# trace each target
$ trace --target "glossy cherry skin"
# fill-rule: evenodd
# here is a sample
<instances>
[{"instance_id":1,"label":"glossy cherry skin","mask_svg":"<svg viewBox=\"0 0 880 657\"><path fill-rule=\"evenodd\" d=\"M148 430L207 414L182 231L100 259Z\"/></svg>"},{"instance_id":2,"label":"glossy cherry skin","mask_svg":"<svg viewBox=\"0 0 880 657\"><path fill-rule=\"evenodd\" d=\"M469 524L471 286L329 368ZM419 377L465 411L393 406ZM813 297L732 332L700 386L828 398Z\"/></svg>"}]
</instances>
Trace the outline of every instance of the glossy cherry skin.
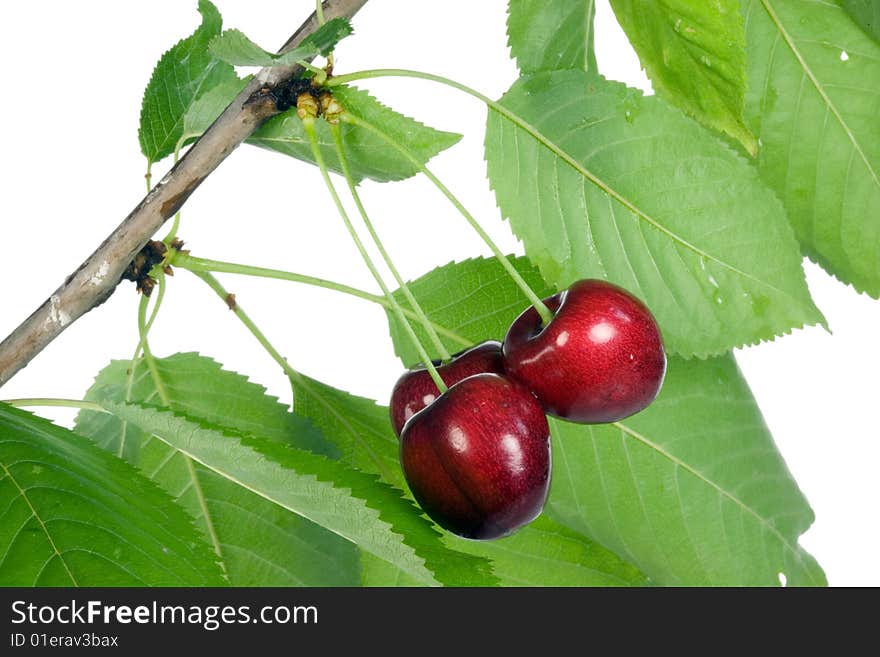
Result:
<instances>
[{"instance_id":1,"label":"glossy cherry skin","mask_svg":"<svg viewBox=\"0 0 880 657\"><path fill-rule=\"evenodd\" d=\"M422 366L406 372L398 379L391 394L390 407L391 420L395 433L399 436L407 420L438 398L440 394L436 385L427 370ZM454 355L449 363L441 366L440 361L433 361L438 372L447 386L451 386L465 378L480 373L504 373L500 341L487 341Z\"/></svg>"},{"instance_id":2,"label":"glossy cherry skin","mask_svg":"<svg viewBox=\"0 0 880 657\"><path fill-rule=\"evenodd\" d=\"M536 518L542 510L548 494L551 465L549 427L543 410L533 395L521 384L496 374L478 374L460 381L406 423L401 436L400 460L409 487L423 510L441 527L465 538L486 540L503 537Z\"/></svg>"},{"instance_id":3,"label":"glossy cherry skin","mask_svg":"<svg viewBox=\"0 0 880 657\"><path fill-rule=\"evenodd\" d=\"M587 279L576 282L566 290L544 300L554 317L545 328L535 308L528 308L510 326L503 345L504 362L507 373L527 386L542 403L547 413L571 421L583 423L604 423L616 421L642 410L653 401L659 392L665 375L666 359L660 332L655 320L645 305L624 289L604 281Z\"/></svg>"}]
</instances>

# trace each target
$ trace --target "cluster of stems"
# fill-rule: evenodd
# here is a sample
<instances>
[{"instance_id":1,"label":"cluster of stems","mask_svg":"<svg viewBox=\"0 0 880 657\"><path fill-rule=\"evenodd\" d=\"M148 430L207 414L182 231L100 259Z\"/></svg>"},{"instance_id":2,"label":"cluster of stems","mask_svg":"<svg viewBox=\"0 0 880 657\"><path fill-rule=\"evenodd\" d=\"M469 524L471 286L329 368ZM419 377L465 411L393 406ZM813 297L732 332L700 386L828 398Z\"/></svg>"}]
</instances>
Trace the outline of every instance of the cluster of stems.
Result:
<instances>
[{"instance_id":1,"label":"cluster of stems","mask_svg":"<svg viewBox=\"0 0 880 657\"><path fill-rule=\"evenodd\" d=\"M538 313L546 326L554 316L470 212L409 147L370 122L348 111L333 100L331 91L333 87L358 80L392 76L414 77L441 83L465 92L516 124L554 152L560 149L520 117L478 92L460 83L436 75L399 69L380 69L333 77L320 76L319 80L327 91L321 103L304 103L299 112L313 157L335 206L364 262L381 290L380 295L330 281L297 273L199 258L169 247L167 260L154 269L159 289L154 297L142 297L138 311L138 340L126 383L126 401L131 397L136 366L142 355L154 382L160 399L167 406L170 402L148 342L148 334L157 316L166 288L165 273L170 265L191 271L223 298L227 298L227 292L212 274L222 272L280 279L312 285L340 292L376 303L390 310L413 345L441 393L447 388L427 350L413 328L413 321L421 326L440 362L447 362L452 358L445 344L453 343L462 348L471 345L468 339L430 320L394 264L364 206L346 154L343 124L371 133L396 151L419 172L426 176L450 202L486 244L494 256ZM317 135L318 122L326 122L333 140L336 155L350 194L366 230L409 307L405 308L388 286L353 224L331 178ZM237 305L234 309L239 318L291 380L305 384L305 380L294 370L243 310ZM56 399L9 400L17 405L71 406L102 412L100 405L84 401ZM170 246L176 238L180 220L179 212L163 242ZM323 18L320 0L317 5L319 21ZM151 313L147 315L151 298L155 300ZM150 186L150 171L145 178ZM175 153L175 162L179 154L179 146ZM119 446L120 457L124 445Z\"/></svg>"}]
</instances>

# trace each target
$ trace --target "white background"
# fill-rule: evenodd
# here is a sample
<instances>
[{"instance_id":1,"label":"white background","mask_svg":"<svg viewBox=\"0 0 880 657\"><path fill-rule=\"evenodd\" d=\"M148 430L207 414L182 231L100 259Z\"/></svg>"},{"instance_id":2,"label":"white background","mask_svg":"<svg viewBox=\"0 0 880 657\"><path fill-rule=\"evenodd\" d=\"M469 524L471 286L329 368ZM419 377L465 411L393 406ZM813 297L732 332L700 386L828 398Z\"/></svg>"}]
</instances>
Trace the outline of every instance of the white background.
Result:
<instances>
[{"instance_id":1,"label":"white background","mask_svg":"<svg viewBox=\"0 0 880 657\"><path fill-rule=\"evenodd\" d=\"M145 162L138 149L137 128L141 95L160 53L197 26L196 1L154 0L150 4L92 0L83 2L3 3L0 7L0 110L3 249L0 258L0 336L4 336L34 310L122 219L144 194ZM788 465L813 506L818 520L801 541L824 566L832 585L880 585L880 476L880 432L877 428L880 304L831 279L817 267L805 262L809 285L834 334L813 327L737 355ZM181 233L196 255L297 271L376 290L332 209L314 168L247 145L233 154L201 187L184 209ZM505 0L372 0L355 20L356 34L337 49L338 72L377 67L407 67L444 74L497 98L517 76L506 46ZM367 302L290 283L222 276L222 280L295 368L345 390L384 401L401 370L390 348L384 312ZM523 252L499 214L487 184L481 148L485 108L453 90L414 80L377 80L364 85L387 103L434 126L463 133L466 138L431 165L506 251ZM362 196L403 275L414 278L445 262L489 253L460 217L423 178L392 184L365 183ZM112 358L130 358L135 345L137 296L127 282L107 303L77 322L2 389L1 398L44 396L81 398L96 372ZM173 279L150 340L158 356L195 349L265 385L285 402L291 401L287 380L213 294L191 275L181 272ZM216 0L228 26L237 27L268 48L282 44L314 4L308 0ZM598 1L597 38L600 70L607 76L650 89L605 0ZM73 414L46 410L44 414L68 423Z\"/></svg>"}]
</instances>

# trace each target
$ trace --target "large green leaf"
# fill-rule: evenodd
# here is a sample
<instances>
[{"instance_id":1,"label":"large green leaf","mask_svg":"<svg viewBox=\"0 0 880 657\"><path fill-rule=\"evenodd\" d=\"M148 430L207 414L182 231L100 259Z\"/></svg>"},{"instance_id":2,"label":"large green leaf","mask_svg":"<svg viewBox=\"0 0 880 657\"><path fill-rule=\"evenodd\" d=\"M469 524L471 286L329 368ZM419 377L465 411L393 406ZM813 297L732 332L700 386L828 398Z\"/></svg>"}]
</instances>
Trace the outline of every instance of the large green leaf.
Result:
<instances>
[{"instance_id":1,"label":"large green leaf","mask_svg":"<svg viewBox=\"0 0 880 657\"><path fill-rule=\"evenodd\" d=\"M366 92L350 87L333 87L333 95L348 112L381 129L398 141L406 145L423 163L458 142L462 135L436 130L398 113L383 105ZM367 178L379 181L402 180L419 172L412 162L378 136L357 126L343 123L341 127L349 167L353 178L357 181ZM311 151L302 123L294 108L268 121L249 138L248 143L285 154L304 161L313 162ZM328 167L333 171L341 172L334 141L327 122L320 121L316 123L318 141Z\"/></svg>"},{"instance_id":2,"label":"large green leaf","mask_svg":"<svg viewBox=\"0 0 880 657\"><path fill-rule=\"evenodd\" d=\"M512 55L516 58L519 69L525 74L546 71L573 69L596 71L594 32L595 0L557 0L551 3L544 0L509 0L508 35Z\"/></svg>"},{"instance_id":3,"label":"large green leaf","mask_svg":"<svg viewBox=\"0 0 880 657\"><path fill-rule=\"evenodd\" d=\"M798 545L798 537L812 522L813 514L776 449L749 390L731 356L702 361L672 358L661 395L647 410L613 425L580 425L551 420L554 456L549 514L606 545L631 562L660 585L780 585L825 585L824 574L813 558Z\"/></svg>"},{"instance_id":4,"label":"large green leaf","mask_svg":"<svg viewBox=\"0 0 880 657\"><path fill-rule=\"evenodd\" d=\"M329 53L339 41L352 33L351 23L345 18L333 18L307 37L297 46L281 54L274 54L263 49L251 40L240 30L233 29L225 31L213 39L209 48L211 54L229 64L244 66L258 66L263 67L294 64L298 61Z\"/></svg>"},{"instance_id":5,"label":"large green leaf","mask_svg":"<svg viewBox=\"0 0 880 657\"><path fill-rule=\"evenodd\" d=\"M268 440L233 434L169 411L128 403L101 402L105 407L123 420L133 423L223 478L244 488L351 541L367 552L399 568L422 585L450 584L455 585L489 584L496 581L489 572L487 562L446 548L437 533L411 502L403 498L399 491L368 474L314 453Z\"/></svg>"},{"instance_id":6,"label":"large green leaf","mask_svg":"<svg viewBox=\"0 0 880 657\"><path fill-rule=\"evenodd\" d=\"M541 519L521 529L513 536L491 542L477 542L465 540L444 532L442 542L452 550L491 560L494 572L503 586L521 585L540 586L566 585L577 586L643 585L647 581L639 571L593 541L548 519ZM399 464L399 442L391 427L388 408L339 390L299 374L293 381L297 412L311 419L332 439L336 440L344 460L364 471L379 475L382 479L408 491ZM385 586L418 585L417 581L393 564L364 554L362 583L367 586Z\"/></svg>"},{"instance_id":7,"label":"large green leaf","mask_svg":"<svg viewBox=\"0 0 880 657\"><path fill-rule=\"evenodd\" d=\"M656 0L648 3L635 0L610 0L619 21L635 50L656 91L687 113L706 125L728 134L741 143L753 156L758 151L757 141L746 126L743 117L746 75L745 36L739 0L715 0L711 2L694 2L690 0Z\"/></svg>"},{"instance_id":8,"label":"large green leaf","mask_svg":"<svg viewBox=\"0 0 880 657\"><path fill-rule=\"evenodd\" d=\"M538 74L518 81L500 102L505 108L528 121L554 148L538 142L530 132L491 110L485 139L489 176L501 209L548 283L561 288L582 277L604 278L627 288L645 301L658 319L668 350L686 357L717 355L733 347L768 339L800 326L823 321L809 295L797 246L781 204L746 160L721 143L713 134L662 101L595 75L573 71Z\"/></svg>"},{"instance_id":9,"label":"large green leaf","mask_svg":"<svg viewBox=\"0 0 880 657\"><path fill-rule=\"evenodd\" d=\"M31 414L0 404L0 586L194 586L221 585L225 582L215 558L189 518L167 495L126 463L102 451L80 436Z\"/></svg>"},{"instance_id":10,"label":"large green leaf","mask_svg":"<svg viewBox=\"0 0 880 657\"><path fill-rule=\"evenodd\" d=\"M850 15L862 28L866 33L873 37L876 41L880 42L880 3L875 0L842 0L842 6Z\"/></svg>"},{"instance_id":11,"label":"large green leaf","mask_svg":"<svg viewBox=\"0 0 880 657\"><path fill-rule=\"evenodd\" d=\"M217 85L236 79L234 68L216 58L208 52L209 43L221 32L222 20L217 8L208 0L200 0L198 6L203 20L199 28L190 36L180 41L161 57L154 70L145 91L140 116L139 139L142 152L152 164L173 153L183 133L183 119L188 108L201 94Z\"/></svg>"},{"instance_id":12,"label":"large green leaf","mask_svg":"<svg viewBox=\"0 0 880 657\"><path fill-rule=\"evenodd\" d=\"M164 442L113 415L84 411L77 418L76 430L109 451L125 457L175 497L192 514L219 557L232 586L330 586L357 584L359 567L357 551L350 542L194 462ZM238 374L224 370L215 361L191 352L156 360L157 371L172 408L191 417L283 444L291 444L331 456L339 453L324 441L315 427L266 394L264 389ZM159 403L158 390L144 361L139 361L134 371L130 391L126 393L130 361L114 361L100 373L86 398L99 402L145 401Z\"/></svg>"},{"instance_id":13,"label":"large green leaf","mask_svg":"<svg viewBox=\"0 0 880 657\"><path fill-rule=\"evenodd\" d=\"M409 282L408 286L420 305L433 322L444 327L455 327L454 333L440 333L441 341L450 353L455 353L476 343L488 339L503 340L507 327L530 303L499 262L492 258L474 258L458 263L449 263L435 269L416 280ZM394 313L387 311L395 352L408 367L421 361L409 337L402 328ZM539 296L546 297L556 292L544 282L536 268L530 264L527 258L510 256L511 262L527 283ZM423 327L413 320L412 327L433 359L438 357ZM393 293L401 305L408 308L406 297L398 290Z\"/></svg>"},{"instance_id":14,"label":"large green leaf","mask_svg":"<svg viewBox=\"0 0 880 657\"><path fill-rule=\"evenodd\" d=\"M782 199L805 253L835 276L874 297L880 297L880 122L877 115L880 101L880 45L860 30L837 3L808 0L744 0L748 43L748 73L747 118L762 144L759 162L760 174Z\"/></svg>"}]
</instances>

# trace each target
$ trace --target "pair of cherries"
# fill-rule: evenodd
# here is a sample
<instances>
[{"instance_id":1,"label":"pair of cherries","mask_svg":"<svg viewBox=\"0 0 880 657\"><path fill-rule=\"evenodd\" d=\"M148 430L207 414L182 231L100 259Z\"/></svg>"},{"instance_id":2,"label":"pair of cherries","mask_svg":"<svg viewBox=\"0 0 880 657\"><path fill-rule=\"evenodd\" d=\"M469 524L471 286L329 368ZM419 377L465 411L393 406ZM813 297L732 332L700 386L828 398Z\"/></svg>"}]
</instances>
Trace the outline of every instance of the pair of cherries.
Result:
<instances>
[{"instance_id":1,"label":"pair of cherries","mask_svg":"<svg viewBox=\"0 0 880 657\"><path fill-rule=\"evenodd\" d=\"M424 510L438 525L460 536L473 539L492 539L506 536L539 516L546 501L550 482L550 434L546 414L579 423L611 423L642 410L656 398L664 379L666 359L659 329L649 310L626 290L601 280L580 280L562 292L544 300L554 317L545 327L536 309L528 308L511 324L503 343L484 342L453 357L447 364L434 363L448 390L442 395L425 368L417 368L402 375L392 391L390 409L392 423L401 440L400 455L402 468L413 495Z\"/></svg>"}]
</instances>

